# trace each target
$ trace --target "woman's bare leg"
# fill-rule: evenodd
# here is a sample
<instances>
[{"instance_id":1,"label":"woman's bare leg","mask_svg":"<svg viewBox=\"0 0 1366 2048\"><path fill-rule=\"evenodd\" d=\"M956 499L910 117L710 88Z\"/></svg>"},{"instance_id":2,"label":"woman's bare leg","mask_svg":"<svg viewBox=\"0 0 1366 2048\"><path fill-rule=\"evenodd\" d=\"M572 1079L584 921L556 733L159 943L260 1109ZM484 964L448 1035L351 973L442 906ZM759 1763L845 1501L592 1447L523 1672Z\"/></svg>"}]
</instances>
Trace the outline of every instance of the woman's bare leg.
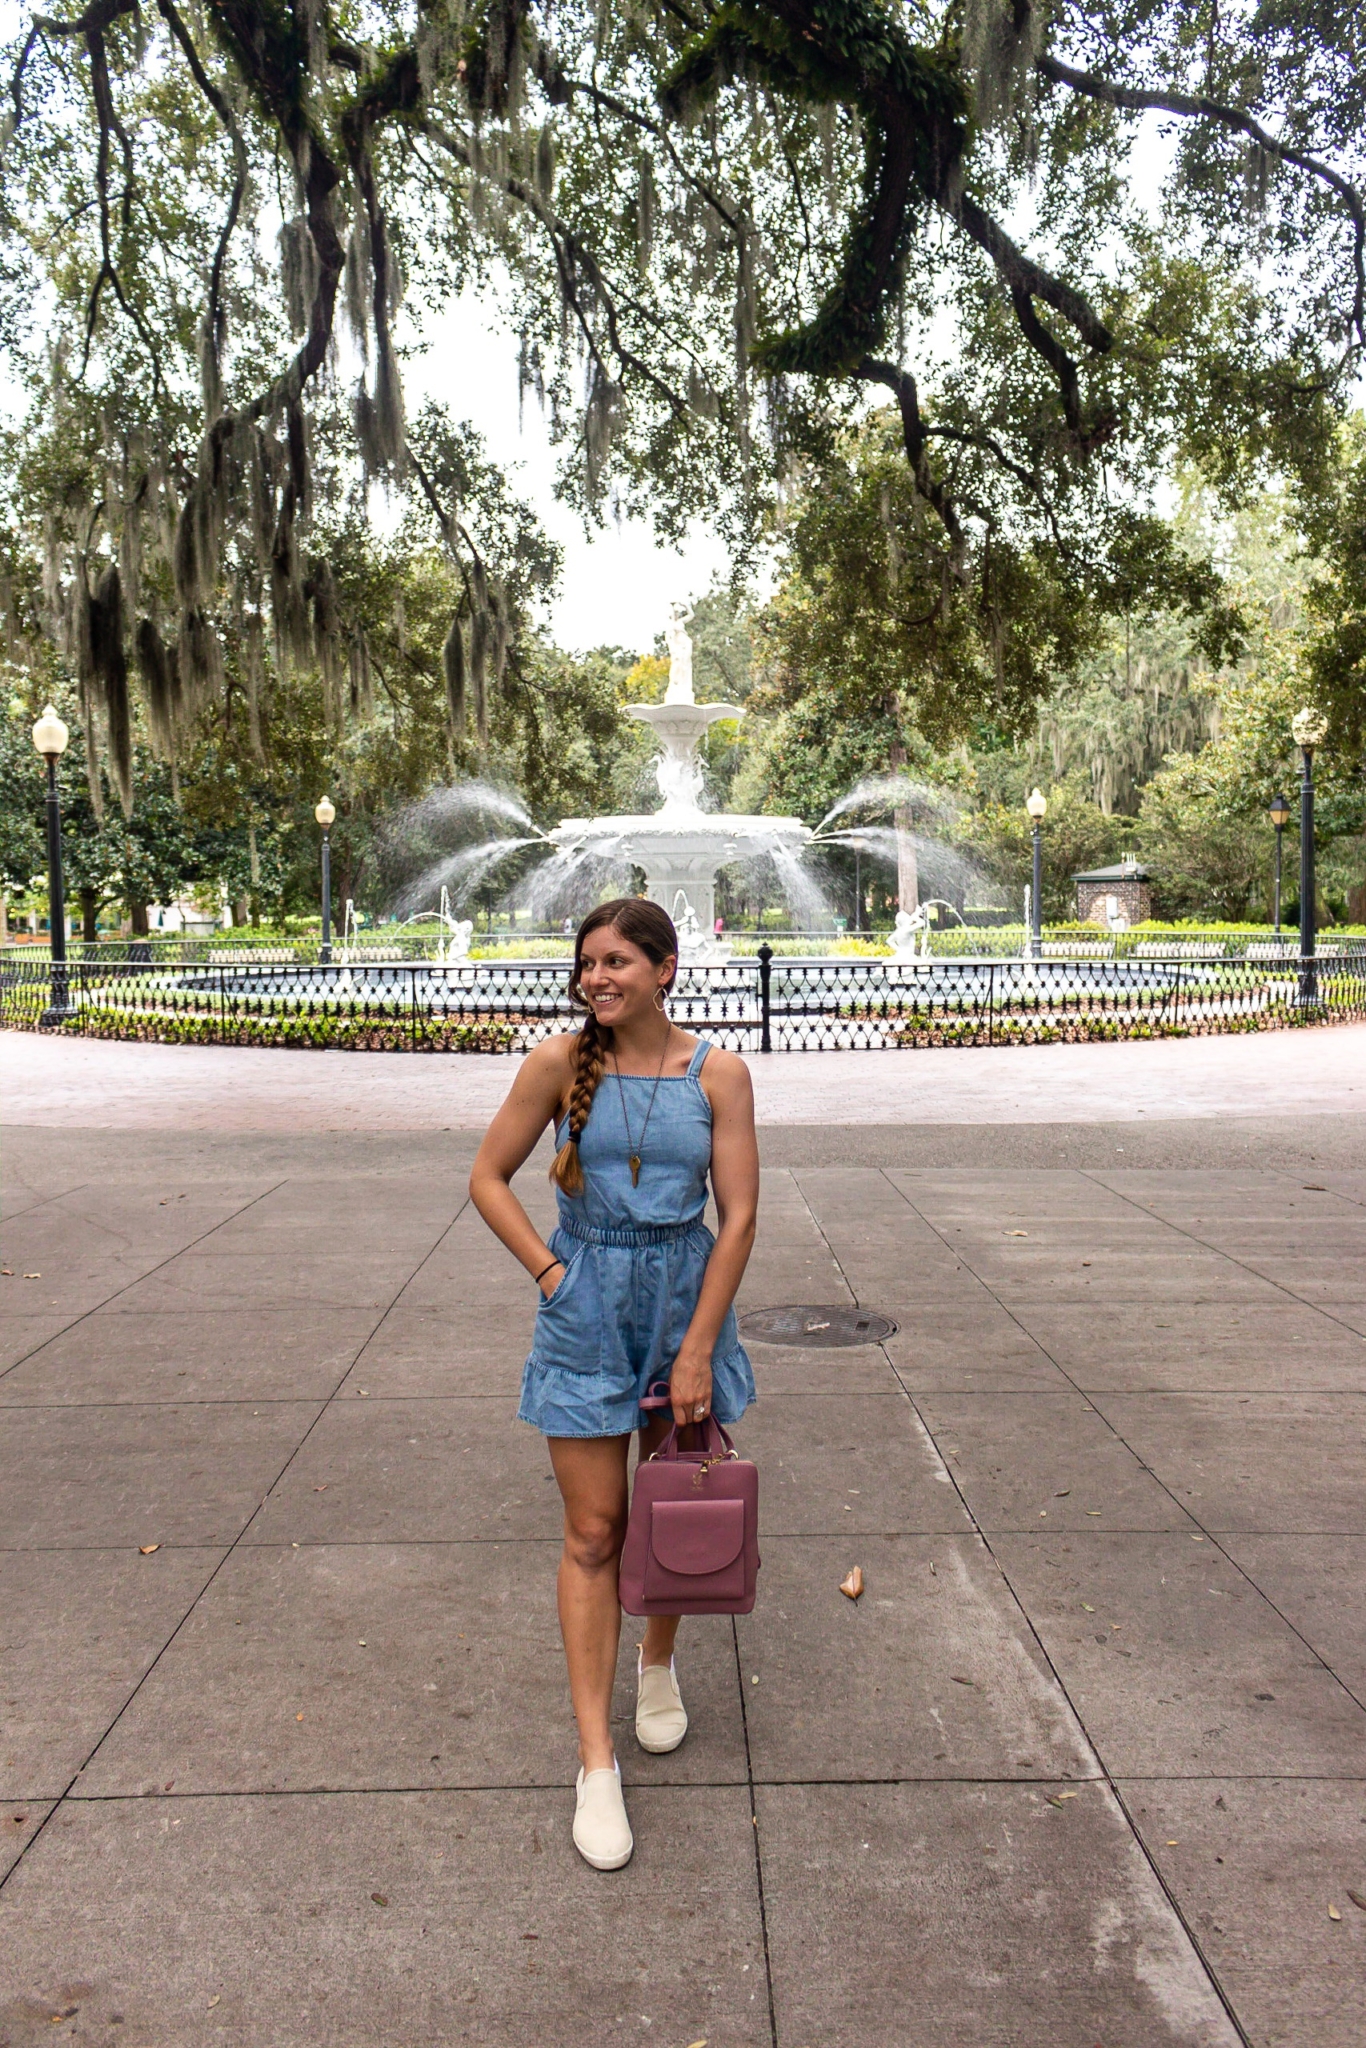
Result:
<instances>
[{"instance_id":1,"label":"woman's bare leg","mask_svg":"<svg viewBox=\"0 0 1366 2048\"><path fill-rule=\"evenodd\" d=\"M641 1655L642 1665L668 1665L672 1658L680 1617L654 1615L647 1618ZM663 1442L672 1426L672 1417L667 1412L653 1416L647 1426L640 1431L639 1457L646 1459Z\"/></svg>"},{"instance_id":2,"label":"woman's bare leg","mask_svg":"<svg viewBox=\"0 0 1366 2048\"><path fill-rule=\"evenodd\" d=\"M627 1436L594 1439L548 1438L551 1462L566 1510L564 1545L558 1576L558 1604L573 1706L579 1731L581 1760L586 1771L612 1767L616 1756L610 1728L610 1709L618 1653L621 1615L617 1575L627 1520Z\"/></svg>"}]
</instances>

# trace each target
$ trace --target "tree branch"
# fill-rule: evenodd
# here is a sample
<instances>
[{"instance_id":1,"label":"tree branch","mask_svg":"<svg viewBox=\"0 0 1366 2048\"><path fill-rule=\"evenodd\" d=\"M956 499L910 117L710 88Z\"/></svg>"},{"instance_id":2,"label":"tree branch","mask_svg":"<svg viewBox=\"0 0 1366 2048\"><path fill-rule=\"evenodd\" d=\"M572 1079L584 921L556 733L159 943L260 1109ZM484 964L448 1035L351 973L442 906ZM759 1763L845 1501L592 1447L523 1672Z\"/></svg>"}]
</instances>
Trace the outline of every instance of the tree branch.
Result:
<instances>
[{"instance_id":1,"label":"tree branch","mask_svg":"<svg viewBox=\"0 0 1366 2048\"><path fill-rule=\"evenodd\" d=\"M679 416L688 410L686 402L627 344L621 334L617 308L619 302L659 329L664 324L630 294L610 286L598 262L579 240L574 230L550 209L533 188L511 173L500 180L504 190L532 213L548 236L565 300L573 312L592 362L609 382L612 376L577 289L580 269L597 296L607 324L608 340L621 370L632 370ZM437 123L423 118L410 124L467 169L473 171L472 154L465 142Z\"/></svg>"},{"instance_id":2,"label":"tree branch","mask_svg":"<svg viewBox=\"0 0 1366 2048\"><path fill-rule=\"evenodd\" d=\"M851 371L856 380L884 385L896 398L902 422L903 442L917 490L935 511L950 538L949 567L956 581L965 587L967 580L967 541L952 495L930 466L927 449L927 432L919 407L917 386L911 373L888 362L866 356Z\"/></svg>"},{"instance_id":3,"label":"tree branch","mask_svg":"<svg viewBox=\"0 0 1366 2048\"><path fill-rule=\"evenodd\" d=\"M158 8L186 58L194 80L230 137L235 173L227 216L219 236L211 269L206 323L207 337L213 349L216 369L223 334L222 283L227 253L245 195L249 172L247 152L240 128L227 101L207 75L185 23L172 0L157 0Z\"/></svg>"},{"instance_id":4,"label":"tree branch","mask_svg":"<svg viewBox=\"0 0 1366 2048\"><path fill-rule=\"evenodd\" d=\"M1067 319L1093 351L1104 354L1112 348L1114 337L1081 293L1053 275L1019 249L1004 229L966 194L948 203L948 209L974 241L990 256L1013 294L1017 289L1042 300Z\"/></svg>"},{"instance_id":5,"label":"tree branch","mask_svg":"<svg viewBox=\"0 0 1366 2048\"><path fill-rule=\"evenodd\" d=\"M1328 186L1342 201L1354 225L1355 292L1350 324L1361 343L1366 344L1366 200L1348 180L1320 158L1281 141L1245 110L1202 96L1127 87L1043 55L1035 66L1042 77L1123 111L1159 111L1185 118L1203 119L1249 137L1268 155L1299 168Z\"/></svg>"}]
</instances>

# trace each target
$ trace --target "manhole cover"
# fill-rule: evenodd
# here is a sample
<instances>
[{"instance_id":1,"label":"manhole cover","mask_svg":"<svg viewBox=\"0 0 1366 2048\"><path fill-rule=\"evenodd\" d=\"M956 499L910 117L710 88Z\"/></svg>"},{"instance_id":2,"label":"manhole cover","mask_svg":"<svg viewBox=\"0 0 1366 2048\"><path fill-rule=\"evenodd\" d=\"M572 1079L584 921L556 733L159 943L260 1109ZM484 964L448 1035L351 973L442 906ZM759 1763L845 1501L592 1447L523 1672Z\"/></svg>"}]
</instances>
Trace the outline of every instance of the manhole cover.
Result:
<instances>
[{"instance_id":1,"label":"manhole cover","mask_svg":"<svg viewBox=\"0 0 1366 2048\"><path fill-rule=\"evenodd\" d=\"M846 1305L794 1305L747 1313L740 1321L742 1334L764 1343L812 1348L845 1347L878 1343L897 1331L896 1322L870 1311Z\"/></svg>"}]
</instances>

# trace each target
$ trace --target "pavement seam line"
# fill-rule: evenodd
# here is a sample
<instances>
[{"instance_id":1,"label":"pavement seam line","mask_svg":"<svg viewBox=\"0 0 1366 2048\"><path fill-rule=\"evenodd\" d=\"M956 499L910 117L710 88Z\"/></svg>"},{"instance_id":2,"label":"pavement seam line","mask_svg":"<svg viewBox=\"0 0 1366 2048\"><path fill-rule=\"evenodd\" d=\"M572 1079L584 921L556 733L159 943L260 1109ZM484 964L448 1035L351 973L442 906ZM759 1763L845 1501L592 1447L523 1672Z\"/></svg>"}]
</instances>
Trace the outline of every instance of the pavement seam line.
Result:
<instances>
[{"instance_id":1,"label":"pavement seam line","mask_svg":"<svg viewBox=\"0 0 1366 2048\"><path fill-rule=\"evenodd\" d=\"M1010 1577L996 1553L987 1534L981 1531L955 1475L939 1451L938 1443L909 1389L904 1390L942 1461L964 1507L1003 1580L1029 1634L1079 1726L1130 1833L1133 1844L1151 1872L1178 1925L1182 1928L1211 1988L1245 2048L1254 2047L1219 1976L1173 1890L1139 1832L1083 1716L1064 1681ZM1001 1310L1034 1344L1039 1342L968 1261L966 1254L951 1246L941 1230L893 1179L885 1168L880 1170L884 1178L900 1199L986 1289ZM1038 1347L1085 1402L1091 1401L1040 1343ZM899 1382L905 1386L901 1373L884 1346L884 1352ZM1067 1173L1080 1173L1082 1169L1061 1169ZM1107 1418L1101 1418L1118 1438ZM1131 1456L1137 1456L1127 1444Z\"/></svg>"},{"instance_id":2,"label":"pavement seam line","mask_svg":"<svg viewBox=\"0 0 1366 2048\"><path fill-rule=\"evenodd\" d=\"M777 2048L777 2023L762 1862L761 1830L757 1810L742 1665L736 1616L731 1615L732 1640L745 1760L747 1798L750 1811L756 1887L768 2004L769 2028L772 2048Z\"/></svg>"},{"instance_id":3,"label":"pavement seam line","mask_svg":"<svg viewBox=\"0 0 1366 2048\"><path fill-rule=\"evenodd\" d=\"M236 1537L229 1543L151 1662L146 1667L46 1815L20 1850L11 1867L0 1876L1 1892L63 1806L67 1803L85 1770L89 1767L185 1627L230 1558L237 1552L265 1502L280 1483L377 1332L405 1290L444 1241L470 1204L467 1192L454 1215L404 1281L346 1367L331 1394L324 1401L268 1487L261 1501L255 1505ZM288 1184L288 1178L267 1190L213 1228L222 1227L271 1193Z\"/></svg>"},{"instance_id":4,"label":"pavement seam line","mask_svg":"<svg viewBox=\"0 0 1366 2048\"><path fill-rule=\"evenodd\" d=\"M150 1804L197 1800L328 1797L370 1797L460 1794L496 1795L505 1792L565 1793L573 1789L572 1781L464 1782L450 1780L392 1784L331 1784L233 1787L213 1786L180 1790L89 1792L80 1789L66 1796L67 1804ZM754 1777L754 1789L779 1790L796 1788L991 1785L1007 1789L1046 1785L1114 1787L1103 1771L1087 1777L964 1775L863 1776L851 1778ZM1123 1783L1145 1785L1293 1784L1356 1787L1366 1784L1366 1778L1342 1773L1146 1773L1126 1774ZM730 1779L682 1780L659 1778L626 1780L628 1790L745 1790L751 1781L739 1776ZM40 1804L58 1796L49 1792L6 1799L3 1805Z\"/></svg>"},{"instance_id":5,"label":"pavement seam line","mask_svg":"<svg viewBox=\"0 0 1366 2048\"><path fill-rule=\"evenodd\" d=\"M40 1196L23 1207L0 1216L0 1231L9 1224L32 1214L36 1211L92 1185L89 1181L83 1181L68 1188L58 1190L46 1196Z\"/></svg>"},{"instance_id":6,"label":"pavement seam line","mask_svg":"<svg viewBox=\"0 0 1366 2048\"><path fill-rule=\"evenodd\" d=\"M284 1180L264 1189L194 1238L77 1316L60 1330L44 1340L0 1372L0 1381L58 1338L64 1336L94 1315L102 1311L132 1288L153 1277L180 1257L193 1250L219 1229L236 1220L257 1204L288 1184L288 1175Z\"/></svg>"},{"instance_id":7,"label":"pavement seam line","mask_svg":"<svg viewBox=\"0 0 1366 2048\"><path fill-rule=\"evenodd\" d=\"M1183 1508L1172 1489L1142 1458L1119 1429L1096 1403L1105 1395L1095 1396L1077 1387L1078 1393L1095 1409L1117 1440L1128 1450L1181 1511L1187 1514L1230 1568L1266 1605L1303 1646L1319 1668L1324 1671L1357 1707L1366 1712L1366 1698L1362 1698L1333 1667L1297 1625L1256 1581L1244 1565L1230 1553L1218 1532L1199 1519L1192 1510ZM1275 1530L1259 1531L1225 1531L1222 1535L1233 1540L1246 1536L1262 1535L1267 1536L1324 1535L1333 1536L1358 1532L1328 1531L1297 1531ZM1183 1229L1180 1225L1170 1224L1170 1228L1213 1253L1217 1257L1228 1257L1233 1264L1242 1265L1241 1261ZM1040 1343L1040 1348L1060 1372L1075 1386L1075 1382ZM1284 1289L1292 1299L1311 1309L1316 1309L1318 1305L1304 1300L1288 1289ZM1363 1397L1359 1392L1349 1391L1343 1398L1360 1403ZM1093 1177L1088 1169L1076 1169L1087 1178ZM1347 1325L1338 1324L1336 1317L1326 1318L1344 1329ZM1132 1196L1121 1196L1135 1206ZM1164 1394L1173 1390L1159 1390L1159 1398ZM1244 1266L1245 1271L1253 1272L1252 1268Z\"/></svg>"},{"instance_id":8,"label":"pavement seam line","mask_svg":"<svg viewBox=\"0 0 1366 2048\"><path fill-rule=\"evenodd\" d=\"M1076 1168L1077 1173L1103 1187L1150 1220L1155 1221L1216 1257L1224 1259L1261 1284L1272 1286L1288 1300L1322 1315L1336 1326L1365 1343L1366 1336L1331 1313L1331 1309L1300 1294L1283 1282L1275 1280L1235 1254L1228 1252L1167 1217L1154 1216L1142 1207L1133 1196L1121 1190L1109 1188L1096 1169Z\"/></svg>"}]
</instances>

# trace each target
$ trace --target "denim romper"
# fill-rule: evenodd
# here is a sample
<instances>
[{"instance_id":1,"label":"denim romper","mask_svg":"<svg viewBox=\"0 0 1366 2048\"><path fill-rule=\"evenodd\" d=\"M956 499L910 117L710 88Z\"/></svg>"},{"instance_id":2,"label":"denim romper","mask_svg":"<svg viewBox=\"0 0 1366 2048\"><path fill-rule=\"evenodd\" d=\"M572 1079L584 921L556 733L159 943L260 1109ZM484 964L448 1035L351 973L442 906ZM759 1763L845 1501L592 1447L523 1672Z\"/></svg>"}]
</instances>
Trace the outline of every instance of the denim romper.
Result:
<instances>
[{"instance_id":1,"label":"denim romper","mask_svg":"<svg viewBox=\"0 0 1366 2048\"><path fill-rule=\"evenodd\" d=\"M714 1238L704 1223L712 1134L711 1109L698 1077L710 1045L700 1041L685 1077L662 1077L642 1142L654 1076L603 1074L579 1143L585 1190L574 1198L557 1189L559 1223L548 1243L567 1268L559 1284L538 1309L532 1351L525 1365L518 1416L550 1437L594 1438L627 1434L651 1419L638 1407L652 1380L667 1379L695 1309ZM713 1353L712 1413L724 1424L735 1422L755 1398L754 1379L732 1310L728 1311ZM629 1160L633 1148L641 1155L639 1186L632 1185ZM634 1148L621 1109L624 1089ZM557 1130L557 1145L567 1136L567 1119Z\"/></svg>"}]
</instances>

